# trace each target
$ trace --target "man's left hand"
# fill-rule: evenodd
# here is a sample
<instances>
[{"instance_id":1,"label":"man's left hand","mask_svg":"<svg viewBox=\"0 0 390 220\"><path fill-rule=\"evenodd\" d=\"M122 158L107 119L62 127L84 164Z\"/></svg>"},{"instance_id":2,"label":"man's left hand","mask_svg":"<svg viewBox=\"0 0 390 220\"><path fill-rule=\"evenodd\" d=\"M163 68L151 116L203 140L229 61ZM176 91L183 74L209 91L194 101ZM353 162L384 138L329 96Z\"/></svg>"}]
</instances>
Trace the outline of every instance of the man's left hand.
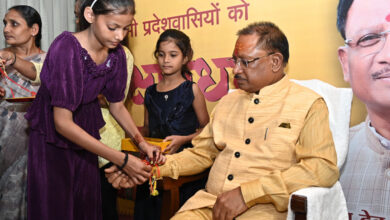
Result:
<instances>
[{"instance_id":1,"label":"man's left hand","mask_svg":"<svg viewBox=\"0 0 390 220\"><path fill-rule=\"evenodd\" d=\"M239 187L229 191L225 192L219 195L213 208L213 219L216 220L230 220L234 218L247 210L248 208L245 203L244 199L241 192L241 188Z\"/></svg>"}]
</instances>

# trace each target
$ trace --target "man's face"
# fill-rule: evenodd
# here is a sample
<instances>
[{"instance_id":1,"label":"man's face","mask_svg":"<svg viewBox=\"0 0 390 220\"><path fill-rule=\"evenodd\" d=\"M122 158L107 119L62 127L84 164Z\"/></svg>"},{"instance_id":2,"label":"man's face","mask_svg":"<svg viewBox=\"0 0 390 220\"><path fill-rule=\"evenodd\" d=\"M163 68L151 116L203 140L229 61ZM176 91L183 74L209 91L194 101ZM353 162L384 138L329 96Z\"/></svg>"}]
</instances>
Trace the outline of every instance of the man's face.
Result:
<instances>
[{"instance_id":1,"label":"man's face","mask_svg":"<svg viewBox=\"0 0 390 220\"><path fill-rule=\"evenodd\" d=\"M235 79L240 89L252 93L257 92L264 87L269 85L273 83L276 74L273 74L271 67L271 56L267 56L271 51L267 51L263 50L256 46L259 37L255 34L249 35L242 35L237 39L235 47L233 54L233 58L238 61L243 60L250 61L258 59L254 61L249 63L247 68L242 62L237 62L233 69L233 73L235 74Z\"/></svg>"},{"instance_id":2,"label":"man's face","mask_svg":"<svg viewBox=\"0 0 390 220\"><path fill-rule=\"evenodd\" d=\"M381 109L385 108L390 109L390 40L388 36L384 38L375 45L366 47L356 46L355 43L364 36L371 33L376 34L390 30L390 0L355 0L350 9L347 18L346 29L346 38L351 40L352 46L339 47L339 57L344 73L344 79L350 83L355 95L365 103L369 109Z\"/></svg>"}]
</instances>

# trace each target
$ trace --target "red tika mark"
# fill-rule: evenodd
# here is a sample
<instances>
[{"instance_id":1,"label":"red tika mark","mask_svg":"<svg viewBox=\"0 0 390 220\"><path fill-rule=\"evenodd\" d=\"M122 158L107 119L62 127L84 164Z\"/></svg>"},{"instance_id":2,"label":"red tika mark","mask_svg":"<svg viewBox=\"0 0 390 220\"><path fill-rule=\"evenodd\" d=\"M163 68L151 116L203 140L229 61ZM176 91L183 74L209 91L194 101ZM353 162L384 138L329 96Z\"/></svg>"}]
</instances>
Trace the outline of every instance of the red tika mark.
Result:
<instances>
[{"instance_id":1,"label":"red tika mark","mask_svg":"<svg viewBox=\"0 0 390 220\"><path fill-rule=\"evenodd\" d=\"M386 17L386 21L389 22L390 22L390 15L389 13Z\"/></svg>"}]
</instances>

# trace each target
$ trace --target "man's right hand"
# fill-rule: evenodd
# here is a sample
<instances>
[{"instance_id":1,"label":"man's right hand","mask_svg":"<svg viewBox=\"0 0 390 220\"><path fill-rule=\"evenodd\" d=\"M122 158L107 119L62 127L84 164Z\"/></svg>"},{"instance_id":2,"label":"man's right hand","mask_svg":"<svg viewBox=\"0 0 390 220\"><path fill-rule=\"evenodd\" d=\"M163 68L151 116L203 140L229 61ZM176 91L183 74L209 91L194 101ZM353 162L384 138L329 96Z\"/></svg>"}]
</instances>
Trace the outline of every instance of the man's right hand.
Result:
<instances>
[{"instance_id":1,"label":"man's right hand","mask_svg":"<svg viewBox=\"0 0 390 220\"><path fill-rule=\"evenodd\" d=\"M112 184L113 187L117 189L126 188L131 188L135 186L136 184L129 180L128 176L118 169L116 165L114 165L106 169L105 170L105 175L108 180L109 183Z\"/></svg>"},{"instance_id":2,"label":"man's right hand","mask_svg":"<svg viewBox=\"0 0 390 220\"><path fill-rule=\"evenodd\" d=\"M245 203L243 196L242 197L241 187L238 187L234 189L229 191L224 192L219 195L218 196L213 208L213 219L216 220L229 220L233 219L247 210L248 210L248 208Z\"/></svg>"}]
</instances>

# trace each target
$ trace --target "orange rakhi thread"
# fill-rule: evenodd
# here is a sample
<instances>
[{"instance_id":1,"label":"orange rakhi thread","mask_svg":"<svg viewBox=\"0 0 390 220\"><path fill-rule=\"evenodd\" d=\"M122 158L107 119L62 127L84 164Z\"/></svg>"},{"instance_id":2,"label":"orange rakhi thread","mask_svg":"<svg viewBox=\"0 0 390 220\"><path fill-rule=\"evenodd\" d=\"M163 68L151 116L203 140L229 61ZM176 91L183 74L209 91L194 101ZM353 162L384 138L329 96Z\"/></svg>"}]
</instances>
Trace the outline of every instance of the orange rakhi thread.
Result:
<instances>
[{"instance_id":1,"label":"orange rakhi thread","mask_svg":"<svg viewBox=\"0 0 390 220\"><path fill-rule=\"evenodd\" d=\"M159 167L157 163L153 164L152 164L148 161L147 160L143 160L143 162L147 165L152 166L152 174L150 178L149 179L149 186L150 194L151 196L155 196L159 195L159 193L157 189L157 179L160 175L160 172Z\"/></svg>"},{"instance_id":2,"label":"orange rakhi thread","mask_svg":"<svg viewBox=\"0 0 390 220\"><path fill-rule=\"evenodd\" d=\"M5 70L5 66L3 62L0 62L1 64L0 71L2 76L4 77L13 83L18 86L22 89L30 93L32 97L36 95L36 92L31 91L24 87L20 85L9 77ZM15 95L12 88L9 88L11 92L12 96L12 98L15 98ZM6 84L6 81L5 82Z\"/></svg>"}]
</instances>

